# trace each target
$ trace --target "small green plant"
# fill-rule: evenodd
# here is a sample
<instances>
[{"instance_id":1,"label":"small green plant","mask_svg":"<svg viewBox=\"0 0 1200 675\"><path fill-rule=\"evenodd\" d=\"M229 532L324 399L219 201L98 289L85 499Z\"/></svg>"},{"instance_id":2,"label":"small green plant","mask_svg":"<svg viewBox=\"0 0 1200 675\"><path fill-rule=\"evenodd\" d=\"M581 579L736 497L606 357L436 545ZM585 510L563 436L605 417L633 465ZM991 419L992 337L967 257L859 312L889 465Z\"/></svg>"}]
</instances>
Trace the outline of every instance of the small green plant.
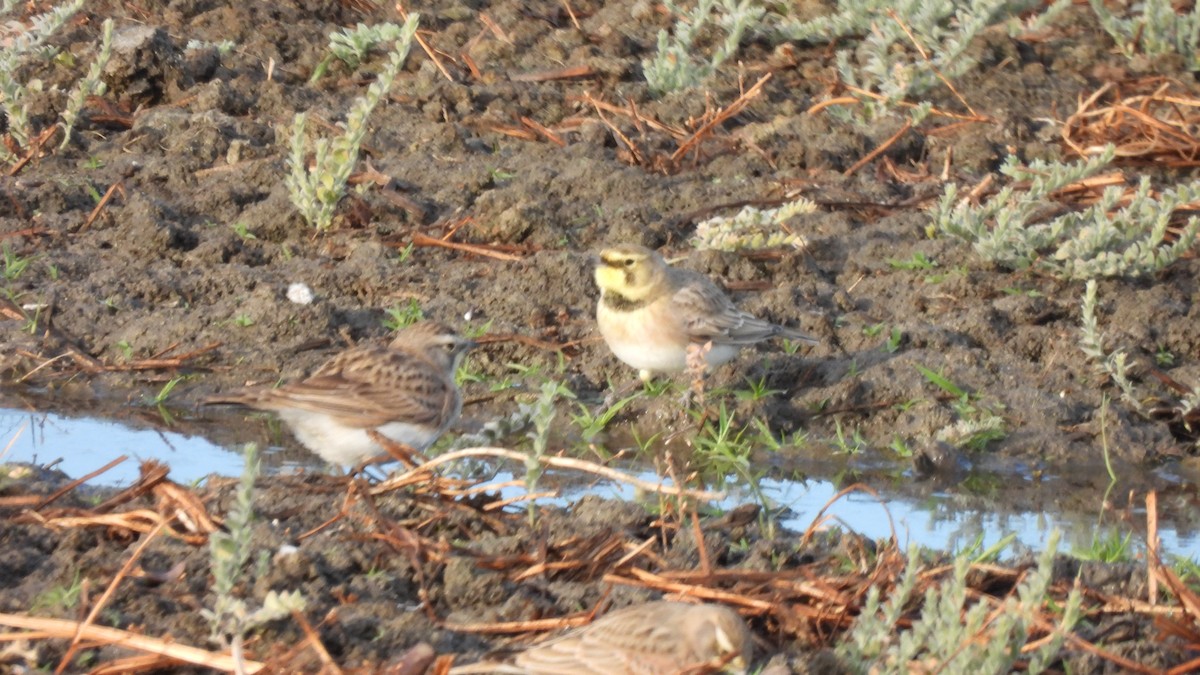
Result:
<instances>
[{"instance_id":1,"label":"small green plant","mask_svg":"<svg viewBox=\"0 0 1200 675\"><path fill-rule=\"evenodd\" d=\"M1155 362L1161 367L1168 368L1174 366L1176 362L1176 357L1166 346L1160 345L1155 354Z\"/></svg>"},{"instance_id":2,"label":"small green plant","mask_svg":"<svg viewBox=\"0 0 1200 675\"><path fill-rule=\"evenodd\" d=\"M893 439L889 446L898 457L905 458L910 458L913 456L913 452L906 441L898 435L893 435Z\"/></svg>"},{"instance_id":3,"label":"small green plant","mask_svg":"<svg viewBox=\"0 0 1200 675\"><path fill-rule=\"evenodd\" d=\"M1127 354L1119 349L1108 354L1104 346L1104 335L1100 332L1096 315L1097 285L1093 279L1086 283L1084 296L1081 306L1081 323L1080 348L1093 363L1098 372L1108 377L1122 392L1122 400L1136 411L1143 412L1143 406L1128 375Z\"/></svg>"},{"instance_id":4,"label":"small green plant","mask_svg":"<svg viewBox=\"0 0 1200 675\"><path fill-rule=\"evenodd\" d=\"M496 166L489 171L489 177L492 183L497 183L510 180L517 177L517 173L505 170Z\"/></svg>"},{"instance_id":5,"label":"small green plant","mask_svg":"<svg viewBox=\"0 0 1200 675\"><path fill-rule=\"evenodd\" d=\"M133 349L132 345L126 340L122 340L117 342L115 346L120 350L125 360L128 361L132 359Z\"/></svg>"},{"instance_id":6,"label":"small green plant","mask_svg":"<svg viewBox=\"0 0 1200 675\"><path fill-rule=\"evenodd\" d=\"M743 378L748 388L736 390L734 394L737 400L742 401L756 402L777 394L782 393L782 390L771 389L767 387L766 379L765 375L756 380L752 380L748 378Z\"/></svg>"},{"instance_id":7,"label":"small green plant","mask_svg":"<svg viewBox=\"0 0 1200 675\"><path fill-rule=\"evenodd\" d=\"M255 322L253 318L246 314L240 314L235 316L233 320L234 324L242 328L253 326Z\"/></svg>"},{"instance_id":8,"label":"small green plant","mask_svg":"<svg viewBox=\"0 0 1200 675\"><path fill-rule=\"evenodd\" d=\"M1131 5L1132 10L1137 12L1136 16L1129 18L1117 17L1109 11L1102 0L1088 0L1103 27L1126 57L1133 57L1139 52L1149 57L1177 54L1183 57L1185 67L1192 72L1200 71L1200 5L1193 4L1189 12L1178 12L1170 0L1151 0Z\"/></svg>"},{"instance_id":9,"label":"small green plant","mask_svg":"<svg viewBox=\"0 0 1200 675\"><path fill-rule=\"evenodd\" d=\"M869 338L873 338L879 336L887 325L883 323L872 324L864 327L862 331L864 335Z\"/></svg>"},{"instance_id":10,"label":"small green plant","mask_svg":"<svg viewBox=\"0 0 1200 675\"><path fill-rule=\"evenodd\" d=\"M857 359L852 359L848 367L847 372L845 377L848 379L857 379L861 374L861 370L860 366L857 362Z\"/></svg>"},{"instance_id":11,"label":"small green plant","mask_svg":"<svg viewBox=\"0 0 1200 675\"><path fill-rule=\"evenodd\" d=\"M41 313L44 306L45 305L39 304L34 307L33 316L28 316L22 326L22 330L32 335L36 334L41 317Z\"/></svg>"},{"instance_id":12,"label":"small green plant","mask_svg":"<svg viewBox=\"0 0 1200 675\"><path fill-rule=\"evenodd\" d=\"M1128 532L1124 535L1115 531L1104 533L1093 533L1090 547L1073 549L1071 555L1082 560L1107 563L1129 562L1133 560L1132 541L1132 532Z\"/></svg>"},{"instance_id":13,"label":"small green plant","mask_svg":"<svg viewBox=\"0 0 1200 675\"><path fill-rule=\"evenodd\" d=\"M954 398L952 406L960 419L953 424L938 431L935 437L939 440L961 448L980 451L992 442L1003 439L1008 435L1005 420L989 409L975 403L975 397L943 375L919 364L914 366L926 380Z\"/></svg>"},{"instance_id":14,"label":"small green plant","mask_svg":"<svg viewBox=\"0 0 1200 675\"><path fill-rule=\"evenodd\" d=\"M541 391L530 412L530 418L535 428L527 434L531 441L531 451L526 460L525 487L527 493L534 493L544 469L540 460L545 455L548 448L552 423L557 413L555 404L559 397L574 398L573 393L557 382L546 380L541 387ZM534 501L530 500L527 505L530 524L531 528L536 523L536 507Z\"/></svg>"},{"instance_id":15,"label":"small green plant","mask_svg":"<svg viewBox=\"0 0 1200 675\"><path fill-rule=\"evenodd\" d=\"M579 428L584 441L590 442L596 438L619 413L633 401L643 396L643 392L636 392L617 401L597 414L593 412L588 406L582 403L576 403L577 413L572 415L572 422Z\"/></svg>"},{"instance_id":16,"label":"small green plant","mask_svg":"<svg viewBox=\"0 0 1200 675\"><path fill-rule=\"evenodd\" d=\"M406 304L401 305L397 305L387 310L387 318L384 319L383 326L390 331L395 331L409 326L424 319L424 313L417 299L411 297Z\"/></svg>"},{"instance_id":17,"label":"small green plant","mask_svg":"<svg viewBox=\"0 0 1200 675\"><path fill-rule=\"evenodd\" d=\"M917 270L927 271L937 267L937 263L924 255L924 253L917 251L908 260L892 259L887 260L888 264L895 269L906 270L910 271Z\"/></svg>"},{"instance_id":18,"label":"small green plant","mask_svg":"<svg viewBox=\"0 0 1200 675\"><path fill-rule=\"evenodd\" d=\"M475 340L480 338L489 333L493 325L493 320L490 319L480 324L474 324L466 326L462 331L462 335L468 339Z\"/></svg>"},{"instance_id":19,"label":"small green plant","mask_svg":"<svg viewBox=\"0 0 1200 675\"><path fill-rule=\"evenodd\" d=\"M358 157L360 148L366 134L368 118L375 107L386 95L406 59L417 28L418 14L411 13L392 51L388 62L368 89L366 94L353 103L345 121L339 124L343 131L342 135L332 139L317 139L313 145L313 168L309 168L306 161L307 147L305 140L306 113L298 113L293 121L289 160L290 171L285 179L291 200L309 225L323 232L332 226L335 209L345 193L347 183Z\"/></svg>"},{"instance_id":20,"label":"small green plant","mask_svg":"<svg viewBox=\"0 0 1200 675\"><path fill-rule=\"evenodd\" d=\"M235 654L240 653L243 640L248 633L269 622L303 610L306 602L298 591L284 592L268 591L261 607L252 610L247 601L234 596L234 590L244 576L244 569L254 553L254 544L252 531L254 483L260 471L260 461L256 444L250 443L243 448L244 468L237 491L235 504L225 519L226 531L216 531L210 537L210 553L215 599L212 609L201 609L201 615L211 623L211 640L233 647ZM270 552L262 549L258 556L253 578L265 578L270 562Z\"/></svg>"},{"instance_id":21,"label":"small green plant","mask_svg":"<svg viewBox=\"0 0 1200 675\"><path fill-rule=\"evenodd\" d=\"M735 54L745 33L758 25L766 10L754 0L698 0L695 8L690 13L671 0L665 0L664 4L668 11L678 19L671 34L665 30L659 31L657 39L657 50L653 58L642 61L643 74L652 92L659 94L696 87L711 77L722 63ZM706 63L697 58L698 50L695 43L703 30L714 22L714 11L716 22L726 34L724 40L713 52Z\"/></svg>"},{"instance_id":22,"label":"small green plant","mask_svg":"<svg viewBox=\"0 0 1200 675\"><path fill-rule=\"evenodd\" d=\"M816 212L818 206L809 200L801 198L772 209L762 209L752 206L746 206L732 216L715 216L697 224L691 244L698 249L727 251L756 250L771 248L788 248L798 250L804 249L807 245L806 239L787 228L786 221L797 215Z\"/></svg>"},{"instance_id":23,"label":"small green plant","mask_svg":"<svg viewBox=\"0 0 1200 675\"><path fill-rule=\"evenodd\" d=\"M884 346L884 350L889 353L895 353L900 349L903 339L903 332L897 327L892 327L889 333L888 339Z\"/></svg>"},{"instance_id":24,"label":"small green plant","mask_svg":"<svg viewBox=\"0 0 1200 675\"><path fill-rule=\"evenodd\" d=\"M410 242L406 247L400 250L396 261L400 264L407 262L411 257L415 249L415 243Z\"/></svg>"},{"instance_id":25,"label":"small green plant","mask_svg":"<svg viewBox=\"0 0 1200 675\"><path fill-rule=\"evenodd\" d=\"M719 477L732 473L743 476L749 476L749 456L752 449L746 433L747 429L737 424L734 416L722 402L719 407L716 418L705 421L704 425L692 441L696 462ZM700 411L692 411L695 416L700 417Z\"/></svg>"},{"instance_id":26,"label":"small green plant","mask_svg":"<svg viewBox=\"0 0 1200 675\"><path fill-rule=\"evenodd\" d=\"M3 266L3 276L5 281L9 282L16 281L27 269L32 257L23 257L13 251L8 244L4 244L0 249L0 262Z\"/></svg>"},{"instance_id":27,"label":"small green plant","mask_svg":"<svg viewBox=\"0 0 1200 675\"><path fill-rule=\"evenodd\" d=\"M329 33L329 53L316 67L309 81L314 84L323 76L334 59L342 60L351 70L357 69L370 51L377 46L403 40L405 28L393 23L388 22L369 26L361 23L354 28L343 28L341 32Z\"/></svg>"},{"instance_id":28,"label":"small green plant","mask_svg":"<svg viewBox=\"0 0 1200 675\"><path fill-rule=\"evenodd\" d=\"M249 225L243 221L239 221L234 223L230 226L236 235L244 241L255 240L257 239L256 235L249 231Z\"/></svg>"},{"instance_id":29,"label":"small green plant","mask_svg":"<svg viewBox=\"0 0 1200 675\"><path fill-rule=\"evenodd\" d=\"M1177 555L1171 556L1171 566L1174 572L1179 576L1182 581L1195 591L1200 580L1200 564L1193 558L1187 558Z\"/></svg>"},{"instance_id":30,"label":"small green plant","mask_svg":"<svg viewBox=\"0 0 1200 675\"><path fill-rule=\"evenodd\" d=\"M43 591L34 598L31 605L31 611L35 612L42 611L63 612L75 608L79 603L82 593L84 580L80 573L77 569L70 584L53 586Z\"/></svg>"},{"instance_id":31,"label":"small green plant","mask_svg":"<svg viewBox=\"0 0 1200 675\"><path fill-rule=\"evenodd\" d=\"M1036 160L1027 167L1020 166L1015 156L1009 156L999 171L1014 181L1028 182L1028 189L1019 190L1012 183L978 206L958 198L957 186L949 185L933 214L933 229L971 242L977 253L987 260L1011 269L1034 268L1060 278L1080 280L1109 276L1140 276L1154 273L1173 263L1193 246L1200 231L1200 217L1190 217L1173 243L1165 243L1171 217L1176 210L1200 199L1200 181L1163 190L1153 198L1149 177L1143 176L1132 195L1121 186L1107 187L1097 202L1082 211L1064 213L1051 198L1059 189L1100 172L1115 156L1115 148L1109 145L1098 155L1073 165Z\"/></svg>"},{"instance_id":32,"label":"small green plant","mask_svg":"<svg viewBox=\"0 0 1200 675\"><path fill-rule=\"evenodd\" d=\"M922 600L920 616L901 632L901 624L922 571L918 549L911 546L903 575L884 603L878 585L869 589L864 607L855 624L836 649L843 662L857 673L909 673L912 663L942 673L1010 673L1020 659L1028 673L1040 673L1054 663L1065 638L1080 617L1081 592L1075 587L1062 608L1062 618L1050 637L1036 648L1026 649L1033 628L1040 625L1043 606L1052 601L1048 595L1059 532L1052 532L1045 551L1040 555L1036 569L1029 570L1015 590L997 606L983 601L968 603L968 573L972 565L969 552L955 556L952 576L939 584L929 585Z\"/></svg>"},{"instance_id":33,"label":"small green plant","mask_svg":"<svg viewBox=\"0 0 1200 675\"><path fill-rule=\"evenodd\" d=\"M152 405L159 406L164 405L175 387L181 382L188 378L186 376L180 375L172 378L166 383L160 389L156 394L151 401Z\"/></svg>"},{"instance_id":34,"label":"small green plant","mask_svg":"<svg viewBox=\"0 0 1200 675\"><path fill-rule=\"evenodd\" d=\"M90 198L92 198L94 204L99 204L103 201L103 196L93 185L84 183L83 188L87 193Z\"/></svg>"},{"instance_id":35,"label":"small green plant","mask_svg":"<svg viewBox=\"0 0 1200 675\"><path fill-rule=\"evenodd\" d=\"M851 435L847 435L840 421L835 419L835 434L834 445L839 453L849 455L855 455L859 454L868 448L869 444L863 436L860 428L856 427Z\"/></svg>"},{"instance_id":36,"label":"small green plant","mask_svg":"<svg viewBox=\"0 0 1200 675\"><path fill-rule=\"evenodd\" d=\"M805 345L805 343L800 341L794 341L786 338L782 340L782 346L784 353L790 356L799 352L800 347Z\"/></svg>"},{"instance_id":37,"label":"small green plant","mask_svg":"<svg viewBox=\"0 0 1200 675\"><path fill-rule=\"evenodd\" d=\"M1007 295L1014 296L1019 295L1031 298L1036 298L1045 297L1045 294L1038 290L1034 289L1023 289L1016 287L1007 287L1000 290Z\"/></svg>"}]
</instances>

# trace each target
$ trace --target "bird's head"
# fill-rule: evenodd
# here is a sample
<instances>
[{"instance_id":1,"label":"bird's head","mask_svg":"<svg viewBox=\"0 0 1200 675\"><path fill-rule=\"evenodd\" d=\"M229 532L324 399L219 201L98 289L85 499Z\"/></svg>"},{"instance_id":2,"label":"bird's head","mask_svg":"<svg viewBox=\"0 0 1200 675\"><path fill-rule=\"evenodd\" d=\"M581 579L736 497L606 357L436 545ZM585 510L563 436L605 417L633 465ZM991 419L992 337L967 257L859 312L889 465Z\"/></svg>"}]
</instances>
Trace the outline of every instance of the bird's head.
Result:
<instances>
[{"instance_id":1,"label":"bird's head","mask_svg":"<svg viewBox=\"0 0 1200 675\"><path fill-rule=\"evenodd\" d=\"M397 331L392 341L392 348L409 349L423 352L429 360L442 366L452 372L457 369L464 355L478 344L474 341L461 336L451 328L441 322L424 320Z\"/></svg>"},{"instance_id":2,"label":"bird's head","mask_svg":"<svg viewBox=\"0 0 1200 675\"><path fill-rule=\"evenodd\" d=\"M661 255L645 247L634 245L620 245L601 250L594 273L595 280L603 295L613 294L632 302L644 300L658 289L666 273L666 264Z\"/></svg>"}]
</instances>

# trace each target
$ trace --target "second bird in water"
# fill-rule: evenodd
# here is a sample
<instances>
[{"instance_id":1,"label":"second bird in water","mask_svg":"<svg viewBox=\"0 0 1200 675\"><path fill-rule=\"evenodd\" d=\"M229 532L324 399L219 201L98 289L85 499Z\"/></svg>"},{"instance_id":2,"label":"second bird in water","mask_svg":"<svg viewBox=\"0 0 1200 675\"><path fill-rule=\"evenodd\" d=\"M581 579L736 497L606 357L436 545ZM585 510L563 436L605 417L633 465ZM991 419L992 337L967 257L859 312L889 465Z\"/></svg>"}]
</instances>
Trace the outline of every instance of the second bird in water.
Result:
<instances>
[{"instance_id":1,"label":"second bird in water","mask_svg":"<svg viewBox=\"0 0 1200 675\"><path fill-rule=\"evenodd\" d=\"M352 467L385 451L366 433L372 429L392 440L423 452L459 417L463 398L453 376L464 354L476 344L438 322L423 321L398 331L388 346L358 345L331 358L305 379L275 388L248 389L207 398L205 404L236 404L277 413L304 446L328 462Z\"/></svg>"}]
</instances>

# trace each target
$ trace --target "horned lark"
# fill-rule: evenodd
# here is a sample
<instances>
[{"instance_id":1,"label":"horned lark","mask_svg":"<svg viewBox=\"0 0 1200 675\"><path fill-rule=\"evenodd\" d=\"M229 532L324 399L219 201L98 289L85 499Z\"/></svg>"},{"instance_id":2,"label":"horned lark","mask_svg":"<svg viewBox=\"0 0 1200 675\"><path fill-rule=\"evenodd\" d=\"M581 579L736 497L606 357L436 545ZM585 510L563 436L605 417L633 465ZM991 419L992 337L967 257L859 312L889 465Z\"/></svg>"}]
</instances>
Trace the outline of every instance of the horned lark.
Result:
<instances>
[{"instance_id":1,"label":"horned lark","mask_svg":"<svg viewBox=\"0 0 1200 675\"><path fill-rule=\"evenodd\" d=\"M452 669L453 674L487 672L526 675L671 675L683 672L711 672L744 673L752 660L752 641L750 631L736 612L721 605L696 605L679 602L658 601L614 611L589 625L532 647L515 655L509 664L478 664Z\"/></svg>"},{"instance_id":2,"label":"horned lark","mask_svg":"<svg viewBox=\"0 0 1200 675\"><path fill-rule=\"evenodd\" d=\"M376 430L383 436L423 452L457 419L463 400L453 378L459 362L474 343L461 337L439 322L423 321L399 331L388 346L361 345L342 352L323 364L309 378L272 389L250 389L207 398L204 404L236 404L276 412L303 445L329 462L350 467L384 452L368 435L368 430Z\"/></svg>"},{"instance_id":3,"label":"horned lark","mask_svg":"<svg viewBox=\"0 0 1200 675\"><path fill-rule=\"evenodd\" d=\"M602 251L595 269L595 280L602 293L596 311L599 329L607 344L621 361L639 370L640 377L646 381L655 373L679 372L689 366L689 355L709 367L716 367L732 359L743 347L776 337L816 344L817 340L801 333L757 318L741 310L707 277L692 271L670 267L659 253L637 245L619 245Z\"/></svg>"}]
</instances>

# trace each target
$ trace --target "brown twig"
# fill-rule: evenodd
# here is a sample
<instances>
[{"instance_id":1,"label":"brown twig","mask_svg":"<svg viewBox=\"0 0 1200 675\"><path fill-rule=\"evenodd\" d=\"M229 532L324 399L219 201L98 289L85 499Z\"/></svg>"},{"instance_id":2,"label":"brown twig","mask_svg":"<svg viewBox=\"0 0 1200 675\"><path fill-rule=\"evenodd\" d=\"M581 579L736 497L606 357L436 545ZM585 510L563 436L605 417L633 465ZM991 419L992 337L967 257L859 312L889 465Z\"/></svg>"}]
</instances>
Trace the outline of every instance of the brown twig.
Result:
<instances>
[{"instance_id":1,"label":"brown twig","mask_svg":"<svg viewBox=\"0 0 1200 675\"><path fill-rule=\"evenodd\" d=\"M543 456L537 458L540 463L548 467L567 469L591 473L613 481L628 484L651 493L670 495L684 495L694 499L705 501L719 501L725 497L725 493L690 489L642 480L624 473L589 461L563 457ZM494 457L507 459L524 464L529 458L528 454L497 447L479 447L460 450L443 454L416 468L402 474L389 478L371 489L370 494L381 494L394 489L393 483L399 483L428 473L437 466L470 457Z\"/></svg>"},{"instance_id":2,"label":"brown twig","mask_svg":"<svg viewBox=\"0 0 1200 675\"><path fill-rule=\"evenodd\" d=\"M884 142L859 160L843 172L843 176L851 176L859 169L867 164L884 152L912 128L912 121L907 119L902 127Z\"/></svg>"},{"instance_id":3,"label":"brown twig","mask_svg":"<svg viewBox=\"0 0 1200 675\"><path fill-rule=\"evenodd\" d=\"M546 71L536 71L511 75L509 79L515 82L539 82L570 79L581 79L590 77L596 74L594 69L587 65L577 65Z\"/></svg>"},{"instance_id":4,"label":"brown twig","mask_svg":"<svg viewBox=\"0 0 1200 675\"><path fill-rule=\"evenodd\" d=\"M453 83L454 79L442 63L433 50L421 35L421 31L414 32L414 37L423 50L446 80ZM395 8L398 14L406 21L408 20L408 13L399 1L395 3Z\"/></svg>"},{"instance_id":5,"label":"brown twig","mask_svg":"<svg viewBox=\"0 0 1200 675\"><path fill-rule=\"evenodd\" d=\"M752 100L760 95L764 86L772 77L772 73L768 72L762 76L759 80L730 104L721 110L681 143L677 150L671 155L670 160L676 166L684 156L700 143L703 138L711 133L712 129L726 120L741 112Z\"/></svg>"},{"instance_id":6,"label":"brown twig","mask_svg":"<svg viewBox=\"0 0 1200 675\"><path fill-rule=\"evenodd\" d=\"M63 673L74 657L84 630L93 624L96 618L111 598L123 578L127 577L134 563L139 559L150 543L162 530L166 525L165 521L160 523L146 535L111 581L105 591L90 610L86 618L79 624L75 633L55 672L58 675Z\"/></svg>"},{"instance_id":7,"label":"brown twig","mask_svg":"<svg viewBox=\"0 0 1200 675\"><path fill-rule=\"evenodd\" d=\"M425 247L437 247L469 253L506 261L515 262L523 259L521 257L497 251L485 246L455 242L433 238L418 232L414 232L411 241L414 246Z\"/></svg>"},{"instance_id":8,"label":"brown twig","mask_svg":"<svg viewBox=\"0 0 1200 675\"><path fill-rule=\"evenodd\" d=\"M114 193L120 189L124 198L123 182L118 180L111 185L78 229L80 233L86 232L90 228L101 212L109 203Z\"/></svg>"},{"instance_id":9,"label":"brown twig","mask_svg":"<svg viewBox=\"0 0 1200 675\"><path fill-rule=\"evenodd\" d=\"M71 481L48 496L38 503L32 510L39 511L79 486L96 477L108 471L128 459L128 455L121 455L100 468L90 473Z\"/></svg>"},{"instance_id":10,"label":"brown twig","mask_svg":"<svg viewBox=\"0 0 1200 675\"><path fill-rule=\"evenodd\" d=\"M181 662L233 673L237 667L235 660L230 656L177 643L170 639L162 639L108 627L88 625L79 630L81 623L76 621L0 613L0 625L13 628L37 631L56 637L71 638L79 631L80 638L108 645L159 655ZM246 673L256 673L263 669L263 664L255 661L243 661Z\"/></svg>"}]
</instances>

